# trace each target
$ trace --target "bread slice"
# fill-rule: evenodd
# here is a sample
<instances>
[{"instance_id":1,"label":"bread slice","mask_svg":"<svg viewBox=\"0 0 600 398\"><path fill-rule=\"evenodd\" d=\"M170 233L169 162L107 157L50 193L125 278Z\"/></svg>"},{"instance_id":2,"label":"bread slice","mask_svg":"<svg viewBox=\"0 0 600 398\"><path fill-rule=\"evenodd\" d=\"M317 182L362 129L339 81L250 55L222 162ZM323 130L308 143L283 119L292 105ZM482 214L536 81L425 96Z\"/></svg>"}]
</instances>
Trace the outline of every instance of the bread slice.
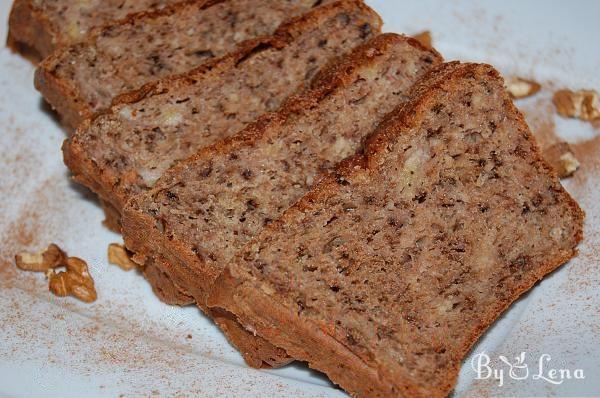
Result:
<instances>
[{"instance_id":1,"label":"bread slice","mask_svg":"<svg viewBox=\"0 0 600 398\"><path fill-rule=\"evenodd\" d=\"M505 92L502 78L488 65L449 63L436 71L414 90L410 101L393 112L368 141L362 153L345 162L239 252L216 283L209 304L232 311L245 326L331 378L354 397L446 397L455 384L461 361L490 324L518 297L548 273L574 256L582 236L583 212L562 187L553 171L544 163L526 123Z\"/></svg>"},{"instance_id":2,"label":"bread slice","mask_svg":"<svg viewBox=\"0 0 600 398\"><path fill-rule=\"evenodd\" d=\"M74 128L84 119L109 106L113 98L119 94L139 88L143 85L171 75L183 73L204 64L212 58L222 56L234 50L236 45L245 40L272 34L281 23L289 18L303 14L320 2L316 0L229 0L216 2L199 1L177 4L162 11L134 15L123 21L103 28L93 33L86 41L61 49L41 63L36 73L35 84L45 98L61 115L67 127Z\"/></svg>"},{"instance_id":3,"label":"bread slice","mask_svg":"<svg viewBox=\"0 0 600 398\"><path fill-rule=\"evenodd\" d=\"M9 30L8 39L9 45L17 49L21 46L35 51L38 58L43 58L59 47L76 43L83 40L88 33L94 28L106 25L113 21L126 18L130 14L151 10L157 10L173 4L183 2L183 0L90 0L81 1L65 0L14 0L9 19Z\"/></svg>"},{"instance_id":4,"label":"bread slice","mask_svg":"<svg viewBox=\"0 0 600 398\"><path fill-rule=\"evenodd\" d=\"M369 41L333 67L319 75L313 83L313 88L298 94L287 101L277 113L267 114L238 134L202 150L168 171L150 192L134 197L124 210L124 235L127 246L136 253L138 260L158 258L161 270L186 295L194 298L199 306L206 310L205 299L212 282L239 248L298 199L322 173L359 148L363 137L397 104L405 100L405 94L413 83L428 70L442 61L436 51L424 49L416 40L387 33ZM218 313L210 313L229 335L222 323L232 321Z\"/></svg>"},{"instance_id":5,"label":"bread slice","mask_svg":"<svg viewBox=\"0 0 600 398\"><path fill-rule=\"evenodd\" d=\"M65 162L77 180L90 188L119 212L130 197L152 188L159 177L178 161L186 158L201 148L234 134L265 112L277 109L282 102L297 89L306 87L319 68L327 64L333 57L345 53L379 32L381 23L377 14L358 0L345 0L322 6L282 26L274 35L244 43L239 51L235 52L180 77L168 78L120 97L110 109L84 124L63 146Z\"/></svg>"}]
</instances>

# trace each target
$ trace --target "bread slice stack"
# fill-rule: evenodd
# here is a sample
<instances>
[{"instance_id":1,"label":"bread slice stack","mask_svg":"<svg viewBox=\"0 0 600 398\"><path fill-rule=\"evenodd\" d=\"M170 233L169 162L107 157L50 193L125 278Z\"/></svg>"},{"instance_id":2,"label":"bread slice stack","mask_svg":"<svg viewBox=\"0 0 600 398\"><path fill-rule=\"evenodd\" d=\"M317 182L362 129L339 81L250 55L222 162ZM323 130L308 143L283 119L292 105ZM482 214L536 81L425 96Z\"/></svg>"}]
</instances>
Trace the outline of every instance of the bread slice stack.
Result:
<instances>
[{"instance_id":1,"label":"bread slice stack","mask_svg":"<svg viewBox=\"0 0 600 398\"><path fill-rule=\"evenodd\" d=\"M316 0L281 1L277 0L244 0L210 1L203 0L176 4L161 11L137 14L115 23L96 30L81 42L61 49L55 52L41 63L36 73L35 84L47 100L59 113L68 127L75 128L85 119L108 107L115 96L124 92L133 90L164 77L187 72L191 69L202 65L211 59L222 56L234 50L237 44L245 40L271 34L286 19L303 14L312 8Z\"/></svg>"},{"instance_id":2,"label":"bread slice stack","mask_svg":"<svg viewBox=\"0 0 600 398\"><path fill-rule=\"evenodd\" d=\"M297 90L306 88L319 69L329 63L331 59L343 54L372 37L380 28L379 16L358 1L341 1L323 6L280 27L275 34L244 43L238 50L212 62L208 66L195 69L183 75L166 79L121 96L108 110L81 125L77 134L67 140L64 145L65 161L76 177L119 211L132 196L151 189L162 174L177 162L193 154L199 149L231 136L266 112L276 110L285 99Z\"/></svg>"},{"instance_id":3,"label":"bread slice stack","mask_svg":"<svg viewBox=\"0 0 600 398\"><path fill-rule=\"evenodd\" d=\"M276 109L284 99L296 91L309 86L311 77L331 60L370 38L379 30L380 18L360 1L342 1L324 5L283 25L274 35L245 43L237 51L214 62L208 67L194 70L180 77L173 77L124 96L109 110L81 126L76 134L64 143L65 162L74 173L76 179L92 189L120 215L127 200L152 188L160 176L170 167L202 148L218 142L234 134L265 112ZM175 304L186 304L196 300L194 296L177 284L170 283L170 275L164 273L164 259L160 256L145 258L138 253L138 261L144 263L144 273L153 285L155 292L165 301ZM258 349L239 339L246 336L235 330L228 334L230 340L240 347L249 362L255 366L276 365L281 361L276 353L262 354L263 348ZM333 79L326 74L314 84L318 86ZM203 300L197 304L202 308L206 308ZM263 73L267 69L273 73Z\"/></svg>"},{"instance_id":4,"label":"bread slice stack","mask_svg":"<svg viewBox=\"0 0 600 398\"><path fill-rule=\"evenodd\" d=\"M402 35L380 34L381 18L360 0L263 0L96 2L77 5L68 2L15 0L11 17L11 38L48 55L36 72L36 85L74 133L63 144L64 157L76 180L93 190L103 202L115 226L121 226L125 241L157 295L168 304L196 304L219 326L252 367L278 367L296 358L323 372L353 396L394 397L446 396L453 389L462 359L485 330L516 299L542 277L574 256L582 236L583 213L542 159L530 131L504 89L502 77L489 64L442 63L441 55ZM46 21L26 29L22 21Z\"/></svg>"},{"instance_id":5,"label":"bread slice stack","mask_svg":"<svg viewBox=\"0 0 600 398\"><path fill-rule=\"evenodd\" d=\"M362 140L394 106L404 101L406 92L417 79L441 60L435 52L424 49L416 41L392 34L378 37L357 48L354 52L313 81L313 87L289 99L278 112L266 115L234 136L206 148L169 170L147 194L134 196L124 211L124 226L128 247L143 258L161 259L160 264L167 265L162 270L182 290L207 312L206 298L213 281L239 249L303 195L325 173L337 163L358 150Z\"/></svg>"}]
</instances>

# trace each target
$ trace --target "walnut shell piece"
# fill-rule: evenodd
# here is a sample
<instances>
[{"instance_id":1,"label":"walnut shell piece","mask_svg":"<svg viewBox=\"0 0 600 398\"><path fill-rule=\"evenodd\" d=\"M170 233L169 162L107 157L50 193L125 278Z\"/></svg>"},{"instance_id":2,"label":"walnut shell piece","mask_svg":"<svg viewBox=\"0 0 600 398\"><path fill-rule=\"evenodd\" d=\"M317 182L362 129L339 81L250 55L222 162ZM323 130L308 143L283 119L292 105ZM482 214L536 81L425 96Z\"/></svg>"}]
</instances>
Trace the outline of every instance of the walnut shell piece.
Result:
<instances>
[{"instance_id":1,"label":"walnut shell piece","mask_svg":"<svg viewBox=\"0 0 600 398\"><path fill-rule=\"evenodd\" d=\"M109 263L119 266L122 270L128 271L132 269L137 268L138 265L131 259L130 255L127 250L123 245L115 243L111 243L108 247L108 259Z\"/></svg>"},{"instance_id":2,"label":"walnut shell piece","mask_svg":"<svg viewBox=\"0 0 600 398\"><path fill-rule=\"evenodd\" d=\"M413 38L423 45L424 47L428 48L432 48L432 41L431 32L427 30L413 36Z\"/></svg>"},{"instance_id":3,"label":"walnut shell piece","mask_svg":"<svg viewBox=\"0 0 600 398\"><path fill-rule=\"evenodd\" d=\"M586 121L600 120L600 98L597 92L593 90L585 90L573 91L564 89L557 91L552 98L557 111L561 116L580 119Z\"/></svg>"},{"instance_id":4,"label":"walnut shell piece","mask_svg":"<svg viewBox=\"0 0 600 398\"><path fill-rule=\"evenodd\" d=\"M507 90L513 99L519 99L529 97L534 95L541 90L541 85L535 81L518 77L510 77L505 79L505 86Z\"/></svg>"},{"instance_id":5,"label":"walnut shell piece","mask_svg":"<svg viewBox=\"0 0 600 398\"><path fill-rule=\"evenodd\" d=\"M67 256L56 244L51 244L43 251L35 253L22 252L15 255L16 266L22 270L34 272L45 272L49 270L66 264Z\"/></svg>"},{"instance_id":6,"label":"walnut shell piece","mask_svg":"<svg viewBox=\"0 0 600 398\"><path fill-rule=\"evenodd\" d=\"M543 155L546 160L557 172L560 178L566 178L570 176L579 169L580 165L568 143L564 142L559 142L545 149Z\"/></svg>"}]
</instances>

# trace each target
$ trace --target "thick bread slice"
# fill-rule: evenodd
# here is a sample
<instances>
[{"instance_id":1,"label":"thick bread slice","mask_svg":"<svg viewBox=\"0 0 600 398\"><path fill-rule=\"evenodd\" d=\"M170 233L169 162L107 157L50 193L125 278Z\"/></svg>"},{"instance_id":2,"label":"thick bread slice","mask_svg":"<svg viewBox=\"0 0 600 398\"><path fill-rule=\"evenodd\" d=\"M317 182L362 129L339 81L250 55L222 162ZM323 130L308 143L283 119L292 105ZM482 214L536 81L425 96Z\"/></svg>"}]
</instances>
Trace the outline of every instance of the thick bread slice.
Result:
<instances>
[{"instance_id":1,"label":"thick bread slice","mask_svg":"<svg viewBox=\"0 0 600 398\"><path fill-rule=\"evenodd\" d=\"M343 164L241 251L216 283L209 304L230 310L241 323L297 358L322 371L352 395L363 397L445 397L455 385L461 361L489 325L518 297L548 273L574 256L582 235L583 211L561 186L554 172L544 163L526 123L505 92L502 79L491 66L451 63L434 72L414 91L411 101L397 109L369 139L363 155L357 155Z\"/></svg>"},{"instance_id":2,"label":"thick bread slice","mask_svg":"<svg viewBox=\"0 0 600 398\"><path fill-rule=\"evenodd\" d=\"M124 212L124 233L127 244L140 258L161 258L162 271L189 296L194 297L200 307L205 309L206 293L222 269L241 246L300 197L322 173L359 148L361 141L393 107L406 99L405 94L413 83L430 68L441 62L441 57L434 51L426 49L412 39L388 33L375 38L323 73L313 83L313 88L289 99L277 113L267 114L238 134L204 149L167 172L151 192L132 198ZM211 314L219 325L228 318L221 319L219 314Z\"/></svg>"},{"instance_id":3,"label":"thick bread slice","mask_svg":"<svg viewBox=\"0 0 600 398\"><path fill-rule=\"evenodd\" d=\"M307 87L319 68L327 64L333 57L345 53L379 32L381 22L377 15L360 1L346 0L322 6L282 26L274 35L243 43L240 50L180 77L168 78L123 96L106 112L83 124L74 136L68 139L63 146L65 162L77 180L90 188L119 212L131 196L149 190L164 172L178 161L186 158L201 148L234 134L264 113L278 108L281 103L298 88Z\"/></svg>"},{"instance_id":4,"label":"thick bread slice","mask_svg":"<svg viewBox=\"0 0 600 398\"><path fill-rule=\"evenodd\" d=\"M126 18L130 14L151 10L161 9L171 4L182 3L184 0L54 0L14 0L9 19L8 44L16 49L22 46L35 51L38 58L44 58L57 48L63 46L82 41L93 28L104 26L114 21Z\"/></svg>"},{"instance_id":5,"label":"thick bread slice","mask_svg":"<svg viewBox=\"0 0 600 398\"><path fill-rule=\"evenodd\" d=\"M171 75L183 73L204 64L212 58L222 56L234 50L237 43L260 36L272 34L281 23L291 17L300 15L310 10L319 0L227 0L216 2L198 1L190 3L178 4L164 11L136 15L113 25L105 27L94 33L84 42L73 45L56 52L41 63L36 73L35 84L45 98L62 116L67 127L77 127L82 120L109 106L113 98L119 94L139 88L145 84Z\"/></svg>"}]
</instances>

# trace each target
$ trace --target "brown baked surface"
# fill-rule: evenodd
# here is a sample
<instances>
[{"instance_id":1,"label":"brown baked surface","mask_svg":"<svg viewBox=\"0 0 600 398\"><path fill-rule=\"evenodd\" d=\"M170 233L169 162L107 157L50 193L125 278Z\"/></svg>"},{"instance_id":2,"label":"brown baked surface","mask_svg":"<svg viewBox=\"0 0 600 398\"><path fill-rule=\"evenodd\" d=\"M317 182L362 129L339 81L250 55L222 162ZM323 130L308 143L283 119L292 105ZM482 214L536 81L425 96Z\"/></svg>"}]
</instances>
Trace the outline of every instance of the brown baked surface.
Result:
<instances>
[{"instance_id":1,"label":"brown baked surface","mask_svg":"<svg viewBox=\"0 0 600 398\"><path fill-rule=\"evenodd\" d=\"M244 326L324 373L352 395L368 397L444 397L453 389L462 360L479 337L509 305L544 276L574 256L582 236L583 212L560 184L554 171L544 162L526 123L504 90L502 77L489 65L449 63L432 73L413 92L409 102L395 110L367 141L364 152L347 160L239 252L215 285L208 304L231 311Z\"/></svg>"},{"instance_id":2,"label":"brown baked surface","mask_svg":"<svg viewBox=\"0 0 600 398\"><path fill-rule=\"evenodd\" d=\"M230 0L226 1L197 1L189 3L179 3L160 11L136 14L124 20L95 31L85 41L58 50L40 64L35 77L36 87L63 118L67 127L76 128L81 121L110 106L112 99L122 93L137 89L148 83L170 76L188 72L212 59L220 57L235 50L238 43L261 36L272 34L283 21L311 10L318 0L297 0L291 1L269 0Z\"/></svg>"},{"instance_id":3,"label":"brown baked surface","mask_svg":"<svg viewBox=\"0 0 600 398\"><path fill-rule=\"evenodd\" d=\"M155 258L147 258L144 265L140 268L145 278L149 281L155 295L162 301L171 305L175 305L184 306L194 304L194 299L183 292L185 291L175 284L163 270L166 266L162 266L158 263L163 259Z\"/></svg>"},{"instance_id":4,"label":"brown baked surface","mask_svg":"<svg viewBox=\"0 0 600 398\"><path fill-rule=\"evenodd\" d=\"M14 0L9 19L9 27L8 40L11 47L18 49L22 46L35 51L37 58L41 59L47 56L58 47L73 44L83 40L87 34L95 28L104 26L114 21L124 19L130 14L152 10L158 10L177 3L183 3L185 0L88 0L84 2L72 0ZM198 0L204 2L207 0Z\"/></svg>"}]
</instances>

